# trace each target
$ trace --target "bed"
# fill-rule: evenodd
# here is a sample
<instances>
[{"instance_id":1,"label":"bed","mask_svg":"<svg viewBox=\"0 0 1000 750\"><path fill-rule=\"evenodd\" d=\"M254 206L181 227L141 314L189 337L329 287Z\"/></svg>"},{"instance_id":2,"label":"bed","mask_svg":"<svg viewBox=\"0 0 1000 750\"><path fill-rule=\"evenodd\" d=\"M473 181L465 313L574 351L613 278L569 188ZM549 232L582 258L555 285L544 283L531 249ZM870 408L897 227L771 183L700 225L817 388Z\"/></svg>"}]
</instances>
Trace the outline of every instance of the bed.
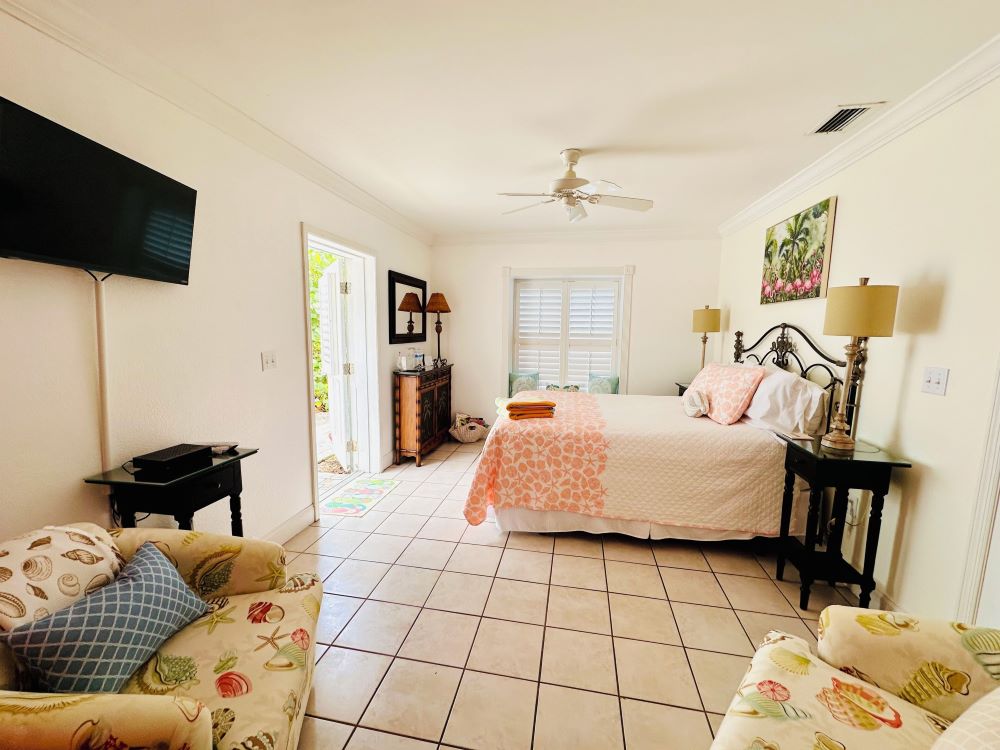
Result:
<instances>
[{"instance_id":1,"label":"bed","mask_svg":"<svg viewBox=\"0 0 1000 750\"><path fill-rule=\"evenodd\" d=\"M538 391L520 395L556 401L556 418L515 421L500 419L489 434L465 506L465 516L471 525L482 523L492 511L500 528L513 531L619 533L642 538L710 541L777 536L784 479L784 443L773 432L743 423L724 426L707 419L686 417L681 398L668 396L615 395ZM823 377L832 398L841 381L830 365L845 365L820 350L803 331L787 323L772 327L751 346L744 347L742 333L737 332L734 362L771 363L807 378ZM790 531L803 534L805 503L796 502ZM793 331L821 361L805 364Z\"/></svg>"}]
</instances>

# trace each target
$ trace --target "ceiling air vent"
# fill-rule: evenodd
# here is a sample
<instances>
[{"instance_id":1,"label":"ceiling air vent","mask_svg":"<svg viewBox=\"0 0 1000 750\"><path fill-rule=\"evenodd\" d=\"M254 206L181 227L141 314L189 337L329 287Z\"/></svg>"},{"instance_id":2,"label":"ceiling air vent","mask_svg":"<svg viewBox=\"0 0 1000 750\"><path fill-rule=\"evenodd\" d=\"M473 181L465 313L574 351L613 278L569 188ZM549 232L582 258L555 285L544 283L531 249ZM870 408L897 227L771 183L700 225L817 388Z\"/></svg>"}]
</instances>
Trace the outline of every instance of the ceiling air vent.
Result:
<instances>
[{"instance_id":1,"label":"ceiling air vent","mask_svg":"<svg viewBox=\"0 0 1000 750\"><path fill-rule=\"evenodd\" d=\"M835 113L824 122L813 132L817 134L842 132L873 108L883 105L885 101L850 105L841 105Z\"/></svg>"}]
</instances>

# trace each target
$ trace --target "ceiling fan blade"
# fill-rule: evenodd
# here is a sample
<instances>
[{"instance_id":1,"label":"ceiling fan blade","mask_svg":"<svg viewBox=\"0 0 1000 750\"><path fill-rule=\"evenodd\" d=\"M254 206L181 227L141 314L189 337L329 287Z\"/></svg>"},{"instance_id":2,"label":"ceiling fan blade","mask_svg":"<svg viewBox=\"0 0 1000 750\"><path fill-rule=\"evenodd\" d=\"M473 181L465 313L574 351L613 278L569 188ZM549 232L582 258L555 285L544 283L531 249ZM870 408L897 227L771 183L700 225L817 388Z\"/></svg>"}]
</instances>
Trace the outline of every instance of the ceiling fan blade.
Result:
<instances>
[{"instance_id":1,"label":"ceiling fan blade","mask_svg":"<svg viewBox=\"0 0 1000 750\"><path fill-rule=\"evenodd\" d=\"M567 205L565 206L570 223L576 223L588 217L588 215L582 203L578 202L573 205Z\"/></svg>"},{"instance_id":2,"label":"ceiling fan blade","mask_svg":"<svg viewBox=\"0 0 1000 750\"><path fill-rule=\"evenodd\" d=\"M550 199L548 200L542 201L534 203L511 210L503 212L501 215L505 215L514 213L545 204L555 202L555 199Z\"/></svg>"},{"instance_id":3,"label":"ceiling fan blade","mask_svg":"<svg viewBox=\"0 0 1000 750\"><path fill-rule=\"evenodd\" d=\"M497 193L497 195L504 196L527 197L552 197L552 193L530 193L508 192L503 193Z\"/></svg>"},{"instance_id":4,"label":"ceiling fan blade","mask_svg":"<svg viewBox=\"0 0 1000 750\"><path fill-rule=\"evenodd\" d=\"M616 193L622 191L622 187L610 181L602 180L598 180L589 183L580 188L579 191L590 195L601 193Z\"/></svg>"},{"instance_id":5,"label":"ceiling fan blade","mask_svg":"<svg viewBox=\"0 0 1000 750\"><path fill-rule=\"evenodd\" d=\"M595 195L596 202L601 205L605 205L632 210L645 211L653 207L653 201L651 200L619 196Z\"/></svg>"}]
</instances>

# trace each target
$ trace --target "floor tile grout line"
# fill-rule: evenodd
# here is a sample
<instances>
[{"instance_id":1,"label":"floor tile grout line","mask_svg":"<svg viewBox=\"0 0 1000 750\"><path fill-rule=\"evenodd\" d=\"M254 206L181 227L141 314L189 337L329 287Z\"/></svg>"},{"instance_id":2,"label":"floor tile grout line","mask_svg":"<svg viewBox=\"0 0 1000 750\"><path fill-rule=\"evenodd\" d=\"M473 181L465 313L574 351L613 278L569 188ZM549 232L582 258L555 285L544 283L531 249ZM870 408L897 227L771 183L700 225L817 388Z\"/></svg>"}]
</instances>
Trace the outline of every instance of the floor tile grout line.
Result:
<instances>
[{"instance_id":1,"label":"floor tile grout line","mask_svg":"<svg viewBox=\"0 0 1000 750\"><path fill-rule=\"evenodd\" d=\"M626 730L624 720L624 710L622 702L621 689L617 659L617 648L614 631L614 621L611 603L610 585L607 574L607 554L603 537L601 541L602 559L602 567L604 574L605 592L608 608L609 627L615 676L617 700L618 704L622 744L622 749L627 748Z\"/></svg>"},{"instance_id":2,"label":"floor tile grout line","mask_svg":"<svg viewBox=\"0 0 1000 750\"><path fill-rule=\"evenodd\" d=\"M460 690L464 681L465 675L468 670L468 663L475 645L488 602L496 579L495 575L491 580L490 587L483 605L483 610L477 618L476 629L466 657L455 693L452 698L451 704L442 727L440 736L438 740L438 744L442 743L456 702ZM445 565L451 560L458 548L457 544Z\"/></svg>"},{"instance_id":3,"label":"floor tile grout line","mask_svg":"<svg viewBox=\"0 0 1000 750\"><path fill-rule=\"evenodd\" d=\"M688 653L688 649L686 645L671 601L664 581L658 567L657 570L660 583L663 588L664 592L677 634L680 641L685 660L692 678L702 711L705 712L706 708L705 703L700 686Z\"/></svg>"},{"instance_id":4,"label":"floor tile grout line","mask_svg":"<svg viewBox=\"0 0 1000 750\"><path fill-rule=\"evenodd\" d=\"M549 572L549 582L546 589L545 613L543 618L542 629L542 640L539 655L539 665L537 675L538 681L536 687L535 707L532 713L532 727L530 744L530 748L534 749L537 729L538 725L538 716L540 708L540 695L542 683L546 636L548 627L549 607L551 596L551 585L554 558L550 561ZM509 542L510 536L509 532L505 544Z\"/></svg>"}]
</instances>

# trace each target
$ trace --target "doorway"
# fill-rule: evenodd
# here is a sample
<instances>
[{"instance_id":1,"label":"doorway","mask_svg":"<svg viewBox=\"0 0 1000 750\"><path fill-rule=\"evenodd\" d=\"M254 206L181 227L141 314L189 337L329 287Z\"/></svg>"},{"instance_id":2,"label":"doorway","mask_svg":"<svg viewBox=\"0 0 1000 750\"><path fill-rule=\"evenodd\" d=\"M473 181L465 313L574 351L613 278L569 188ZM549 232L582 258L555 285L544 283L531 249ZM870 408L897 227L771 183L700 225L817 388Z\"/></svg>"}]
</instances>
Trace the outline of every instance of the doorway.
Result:
<instances>
[{"instance_id":1,"label":"doorway","mask_svg":"<svg viewBox=\"0 0 1000 750\"><path fill-rule=\"evenodd\" d=\"M371 455L370 447L377 417L369 407L369 375L374 368L375 352L369 322L369 305L375 260L313 229L304 228L308 318L311 457L317 510L358 473L370 471Z\"/></svg>"}]
</instances>

